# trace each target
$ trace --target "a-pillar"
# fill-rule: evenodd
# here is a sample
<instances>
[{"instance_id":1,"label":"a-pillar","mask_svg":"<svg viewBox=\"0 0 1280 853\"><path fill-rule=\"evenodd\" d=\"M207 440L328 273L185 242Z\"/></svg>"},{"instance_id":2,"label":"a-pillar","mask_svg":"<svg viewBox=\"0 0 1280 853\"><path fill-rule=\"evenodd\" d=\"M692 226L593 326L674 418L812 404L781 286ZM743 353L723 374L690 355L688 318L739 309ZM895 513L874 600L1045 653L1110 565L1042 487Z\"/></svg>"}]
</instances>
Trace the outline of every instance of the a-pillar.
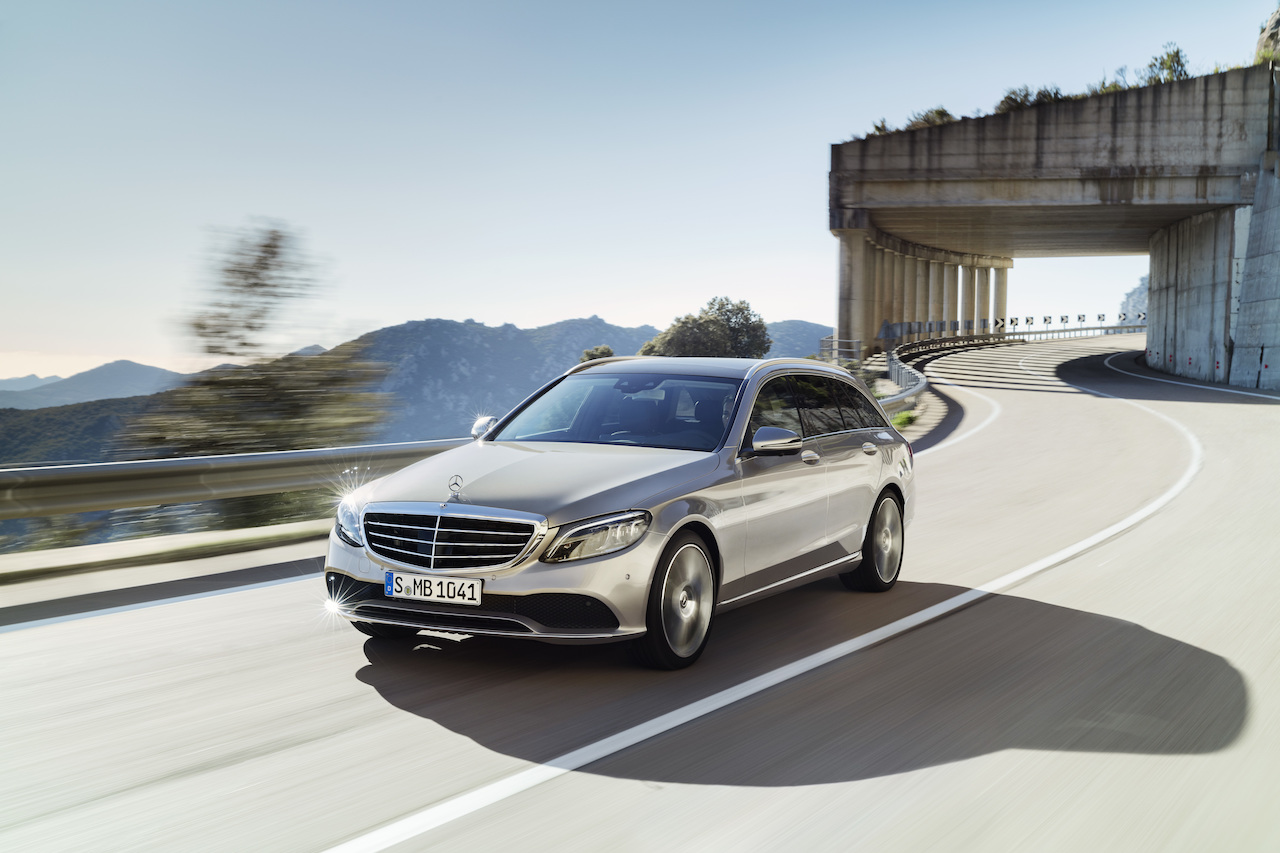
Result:
<instances>
[{"instance_id":1,"label":"a-pillar","mask_svg":"<svg viewBox=\"0 0 1280 853\"><path fill-rule=\"evenodd\" d=\"M943 266L942 262L932 261L927 264L926 273L927 277L926 300L924 315L927 325L926 337L943 337L938 325L942 321L943 297Z\"/></svg>"},{"instance_id":2,"label":"a-pillar","mask_svg":"<svg viewBox=\"0 0 1280 853\"><path fill-rule=\"evenodd\" d=\"M971 335L977 333L974 327L976 292L976 268L971 266L964 266L961 284L960 335Z\"/></svg>"},{"instance_id":3,"label":"a-pillar","mask_svg":"<svg viewBox=\"0 0 1280 853\"><path fill-rule=\"evenodd\" d=\"M945 325L945 336L953 336L959 333L955 328L959 317L958 302L959 280L959 267L951 263L943 263L943 318Z\"/></svg>"},{"instance_id":4,"label":"a-pillar","mask_svg":"<svg viewBox=\"0 0 1280 853\"><path fill-rule=\"evenodd\" d=\"M899 320L904 324L904 333L900 336L902 343L913 340L907 325L916 319L915 314L917 279L916 270L920 263L915 257L908 256L904 257L904 271L903 302Z\"/></svg>"},{"instance_id":5,"label":"a-pillar","mask_svg":"<svg viewBox=\"0 0 1280 853\"><path fill-rule=\"evenodd\" d=\"M874 276L874 249L868 242L864 230L846 230L840 232L840 284L834 357L864 359L874 338L874 333L871 329L875 309L876 283Z\"/></svg>"},{"instance_id":6,"label":"a-pillar","mask_svg":"<svg viewBox=\"0 0 1280 853\"><path fill-rule=\"evenodd\" d=\"M991 327L991 300L989 267L977 267L976 272L975 321L974 326L976 334L989 334L993 331Z\"/></svg>"},{"instance_id":7,"label":"a-pillar","mask_svg":"<svg viewBox=\"0 0 1280 853\"><path fill-rule=\"evenodd\" d=\"M993 309L994 317L1005 321L1003 332L1007 333L1011 331L1008 314L1007 303L1007 268L1000 267L993 270L994 285L993 290L994 305Z\"/></svg>"}]
</instances>

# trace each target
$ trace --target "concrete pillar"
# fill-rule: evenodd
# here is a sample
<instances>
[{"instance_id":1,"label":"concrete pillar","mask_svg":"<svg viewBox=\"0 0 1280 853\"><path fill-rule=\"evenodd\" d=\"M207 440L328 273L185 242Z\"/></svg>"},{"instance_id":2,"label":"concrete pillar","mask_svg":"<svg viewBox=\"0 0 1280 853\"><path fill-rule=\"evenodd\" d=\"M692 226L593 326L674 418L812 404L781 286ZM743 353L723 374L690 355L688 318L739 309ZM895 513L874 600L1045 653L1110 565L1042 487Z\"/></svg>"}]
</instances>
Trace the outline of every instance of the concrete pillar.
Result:
<instances>
[{"instance_id":1,"label":"concrete pillar","mask_svg":"<svg viewBox=\"0 0 1280 853\"><path fill-rule=\"evenodd\" d=\"M946 324L945 336L953 336L959 333L952 328L959 318L958 297L959 266L951 263L943 263L943 319Z\"/></svg>"},{"instance_id":2,"label":"concrete pillar","mask_svg":"<svg viewBox=\"0 0 1280 853\"><path fill-rule=\"evenodd\" d=\"M838 356L863 358L874 339L874 332L871 328L875 309L876 285L874 277L873 248L866 239L866 232L862 230L846 230L840 232L840 275L836 330L837 347L854 347L853 341L861 341L860 349L855 353L837 352Z\"/></svg>"},{"instance_id":3,"label":"concrete pillar","mask_svg":"<svg viewBox=\"0 0 1280 853\"><path fill-rule=\"evenodd\" d=\"M994 268L993 273L994 280L993 307L993 317L998 318L1003 318L1005 322L1004 332L1009 334L1012 330L1009 320L1007 301L1007 284L1008 268Z\"/></svg>"},{"instance_id":4,"label":"concrete pillar","mask_svg":"<svg viewBox=\"0 0 1280 853\"><path fill-rule=\"evenodd\" d=\"M920 258L916 265L916 271L915 304L912 318L919 324L919 331L913 335L913 340L921 340L927 337L924 324L928 319L928 295L930 262Z\"/></svg>"},{"instance_id":5,"label":"concrete pillar","mask_svg":"<svg viewBox=\"0 0 1280 853\"><path fill-rule=\"evenodd\" d=\"M976 268L971 266L963 266L962 271L960 317L960 335L978 334L974 326L976 293Z\"/></svg>"},{"instance_id":6,"label":"concrete pillar","mask_svg":"<svg viewBox=\"0 0 1280 853\"><path fill-rule=\"evenodd\" d=\"M882 324L886 317L887 289L887 284L889 276L887 252L883 248L873 245L872 249L873 259L873 277L875 294L869 326L871 341L868 347L874 347L876 341L879 337Z\"/></svg>"},{"instance_id":7,"label":"concrete pillar","mask_svg":"<svg viewBox=\"0 0 1280 853\"><path fill-rule=\"evenodd\" d=\"M908 324L914 322L915 318L916 292L917 279L916 270L919 265L918 260L912 256L904 256L904 273L903 300L900 323ZM909 331L904 331L901 341L906 343L914 339Z\"/></svg>"},{"instance_id":8,"label":"concrete pillar","mask_svg":"<svg viewBox=\"0 0 1280 853\"><path fill-rule=\"evenodd\" d=\"M929 337L940 337L944 335L937 325L943 318L943 263L935 261L930 261L927 267L927 287L925 317L926 322L933 324L933 330L925 334Z\"/></svg>"},{"instance_id":9,"label":"concrete pillar","mask_svg":"<svg viewBox=\"0 0 1280 853\"><path fill-rule=\"evenodd\" d=\"M890 284L890 298L888 310L888 319L891 324L901 323L901 313L903 301L903 295L905 272L905 257L895 252L891 254L892 260L892 278ZM895 342L891 341L885 349L891 349Z\"/></svg>"},{"instance_id":10,"label":"concrete pillar","mask_svg":"<svg viewBox=\"0 0 1280 853\"><path fill-rule=\"evenodd\" d=\"M991 319L990 269L986 267L977 267L975 271L976 288L975 305L975 319L974 328L976 334L988 334L992 333Z\"/></svg>"}]
</instances>

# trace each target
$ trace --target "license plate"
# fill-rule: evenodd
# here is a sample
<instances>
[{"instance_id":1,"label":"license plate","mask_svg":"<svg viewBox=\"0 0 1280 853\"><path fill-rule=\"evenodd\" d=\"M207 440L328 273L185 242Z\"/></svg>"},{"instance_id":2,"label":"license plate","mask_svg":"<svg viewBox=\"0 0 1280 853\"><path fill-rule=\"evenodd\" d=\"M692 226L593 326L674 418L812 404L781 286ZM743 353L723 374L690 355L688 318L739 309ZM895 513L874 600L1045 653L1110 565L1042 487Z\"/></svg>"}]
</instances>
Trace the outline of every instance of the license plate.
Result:
<instances>
[{"instance_id":1,"label":"license plate","mask_svg":"<svg viewBox=\"0 0 1280 853\"><path fill-rule=\"evenodd\" d=\"M481 579L467 579L436 577L415 574L386 571L385 576L385 593L386 597L479 606L481 602L482 584Z\"/></svg>"}]
</instances>

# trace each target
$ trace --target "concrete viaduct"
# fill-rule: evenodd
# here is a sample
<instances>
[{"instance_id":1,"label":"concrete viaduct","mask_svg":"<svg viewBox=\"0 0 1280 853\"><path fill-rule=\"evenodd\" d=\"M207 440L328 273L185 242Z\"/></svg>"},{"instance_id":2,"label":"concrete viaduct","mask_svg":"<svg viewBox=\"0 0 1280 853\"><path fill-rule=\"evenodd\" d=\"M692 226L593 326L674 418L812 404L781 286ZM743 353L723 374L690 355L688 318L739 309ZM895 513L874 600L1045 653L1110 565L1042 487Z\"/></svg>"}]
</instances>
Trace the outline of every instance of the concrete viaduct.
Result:
<instances>
[{"instance_id":1,"label":"concrete viaduct","mask_svg":"<svg viewBox=\"0 0 1280 853\"><path fill-rule=\"evenodd\" d=\"M1275 67L1261 65L1188 80L1027 108L1019 111L832 145L829 223L841 246L836 338L864 355L885 344L885 324L907 323L905 339L993 330L993 319L1007 317L1008 270L1017 257L1149 254L1148 363L1166 372L1246 387L1280 388L1280 114Z\"/></svg>"}]
</instances>

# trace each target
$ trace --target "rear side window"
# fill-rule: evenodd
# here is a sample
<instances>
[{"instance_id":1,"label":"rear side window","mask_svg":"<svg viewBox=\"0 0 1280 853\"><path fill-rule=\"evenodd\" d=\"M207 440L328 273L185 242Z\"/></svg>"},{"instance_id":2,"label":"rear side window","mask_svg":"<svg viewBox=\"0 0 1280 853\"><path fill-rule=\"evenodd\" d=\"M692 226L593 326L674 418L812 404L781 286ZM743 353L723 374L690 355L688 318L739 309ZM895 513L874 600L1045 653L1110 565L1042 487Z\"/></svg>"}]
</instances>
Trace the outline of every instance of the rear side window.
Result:
<instances>
[{"instance_id":1,"label":"rear side window","mask_svg":"<svg viewBox=\"0 0 1280 853\"><path fill-rule=\"evenodd\" d=\"M843 382L834 381L835 390L842 414L848 429L871 428L884 428L887 424L874 405L861 391Z\"/></svg>"},{"instance_id":2,"label":"rear side window","mask_svg":"<svg viewBox=\"0 0 1280 853\"><path fill-rule=\"evenodd\" d=\"M757 429L765 426L782 428L791 430L799 435L803 435L803 429L787 377L783 376L771 379L763 385L757 396L752 412L749 424L749 431L745 441L749 444Z\"/></svg>"},{"instance_id":3,"label":"rear side window","mask_svg":"<svg viewBox=\"0 0 1280 853\"><path fill-rule=\"evenodd\" d=\"M846 429L841 414L841 408L826 377L801 374L791 376L795 389L796 401L806 437L824 435L840 432Z\"/></svg>"}]
</instances>

